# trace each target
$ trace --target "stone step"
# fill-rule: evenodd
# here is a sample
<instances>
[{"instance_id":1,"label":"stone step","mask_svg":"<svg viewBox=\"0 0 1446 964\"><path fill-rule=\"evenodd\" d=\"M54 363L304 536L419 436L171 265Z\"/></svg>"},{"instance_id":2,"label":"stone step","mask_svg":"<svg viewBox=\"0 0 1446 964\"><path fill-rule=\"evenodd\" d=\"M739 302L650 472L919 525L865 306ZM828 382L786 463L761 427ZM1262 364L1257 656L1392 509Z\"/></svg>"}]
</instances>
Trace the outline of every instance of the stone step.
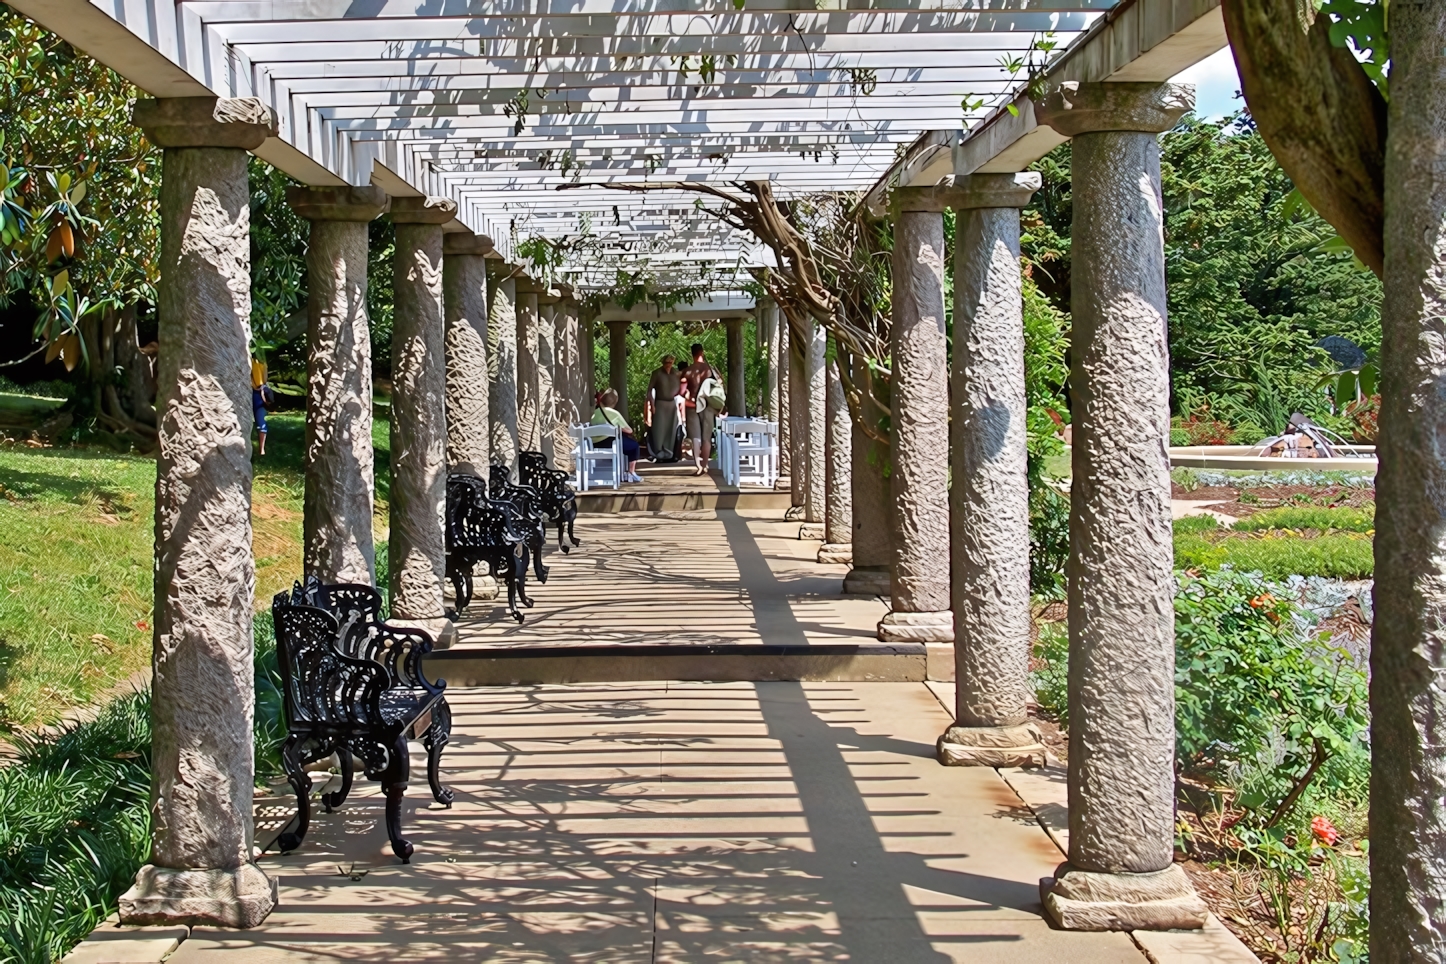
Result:
<instances>
[{"instance_id":1,"label":"stone step","mask_svg":"<svg viewBox=\"0 0 1446 964\"><path fill-rule=\"evenodd\" d=\"M464 645L427 656L426 673L447 680L449 687L561 683L648 681L800 681L905 682L926 680L930 653L924 644L867 642L859 643L796 645L748 644L687 645L643 644L508 647Z\"/></svg>"},{"instance_id":2,"label":"stone step","mask_svg":"<svg viewBox=\"0 0 1446 964\"><path fill-rule=\"evenodd\" d=\"M626 512L665 512L728 509L759 511L773 510L784 511L791 505L790 492L762 489L713 488L709 489L676 487L665 485L632 485L618 490L594 489L577 493L578 514L608 514Z\"/></svg>"}]
</instances>

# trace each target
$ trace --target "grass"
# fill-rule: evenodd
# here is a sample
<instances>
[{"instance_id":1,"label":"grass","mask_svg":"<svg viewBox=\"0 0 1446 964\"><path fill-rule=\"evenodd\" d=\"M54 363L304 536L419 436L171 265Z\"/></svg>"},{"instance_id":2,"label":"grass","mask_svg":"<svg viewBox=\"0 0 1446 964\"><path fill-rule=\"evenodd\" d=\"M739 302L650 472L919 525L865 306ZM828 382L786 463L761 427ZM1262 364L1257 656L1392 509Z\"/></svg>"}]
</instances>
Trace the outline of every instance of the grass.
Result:
<instances>
[{"instance_id":1,"label":"grass","mask_svg":"<svg viewBox=\"0 0 1446 964\"><path fill-rule=\"evenodd\" d=\"M1322 509L1306 507L1283 507L1240 520L1229 530L1221 528L1214 518L1207 516L1187 517L1174 522L1174 556L1176 569L1214 570L1227 563L1240 572L1258 571L1267 579L1280 580L1292 575L1353 579L1370 578L1374 572L1372 528L1359 528L1373 521L1369 513L1348 509Z\"/></svg>"},{"instance_id":2,"label":"grass","mask_svg":"<svg viewBox=\"0 0 1446 964\"><path fill-rule=\"evenodd\" d=\"M17 964L51 964L115 909L117 897L129 886L149 852L149 695L140 693L111 701L93 720L44 738L23 738L18 742L19 760L0 769L0 952L0 960Z\"/></svg>"}]
</instances>

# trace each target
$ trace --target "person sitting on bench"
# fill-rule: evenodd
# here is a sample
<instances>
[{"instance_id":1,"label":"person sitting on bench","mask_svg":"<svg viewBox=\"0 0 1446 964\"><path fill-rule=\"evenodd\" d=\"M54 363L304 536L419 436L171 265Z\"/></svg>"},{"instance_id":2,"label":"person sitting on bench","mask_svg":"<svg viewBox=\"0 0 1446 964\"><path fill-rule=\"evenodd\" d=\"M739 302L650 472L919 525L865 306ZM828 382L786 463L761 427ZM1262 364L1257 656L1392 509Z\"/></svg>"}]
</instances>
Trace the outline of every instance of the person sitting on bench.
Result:
<instances>
[{"instance_id":1,"label":"person sitting on bench","mask_svg":"<svg viewBox=\"0 0 1446 964\"><path fill-rule=\"evenodd\" d=\"M640 454L640 447L628 422L615 407L618 401L617 392L610 388L601 393L599 405L590 422L595 425L613 425L619 429L627 470L625 481L639 483L643 481L636 471L636 464ZM611 447L613 439L605 439L598 442L598 447L603 448Z\"/></svg>"}]
</instances>

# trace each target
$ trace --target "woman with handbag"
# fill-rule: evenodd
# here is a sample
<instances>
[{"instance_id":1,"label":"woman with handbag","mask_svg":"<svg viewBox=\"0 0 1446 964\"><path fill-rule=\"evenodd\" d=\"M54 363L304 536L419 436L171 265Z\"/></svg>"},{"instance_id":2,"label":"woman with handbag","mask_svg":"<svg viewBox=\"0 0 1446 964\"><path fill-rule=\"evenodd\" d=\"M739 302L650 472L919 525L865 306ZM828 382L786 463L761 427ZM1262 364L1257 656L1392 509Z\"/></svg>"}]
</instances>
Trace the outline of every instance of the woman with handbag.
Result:
<instances>
[{"instance_id":1,"label":"woman with handbag","mask_svg":"<svg viewBox=\"0 0 1446 964\"><path fill-rule=\"evenodd\" d=\"M267 383L268 377L268 369L265 361L253 354L251 365L251 375L253 410L255 424L258 434L258 456L265 456L268 427L266 418L268 406L273 403L274 394Z\"/></svg>"}]
</instances>

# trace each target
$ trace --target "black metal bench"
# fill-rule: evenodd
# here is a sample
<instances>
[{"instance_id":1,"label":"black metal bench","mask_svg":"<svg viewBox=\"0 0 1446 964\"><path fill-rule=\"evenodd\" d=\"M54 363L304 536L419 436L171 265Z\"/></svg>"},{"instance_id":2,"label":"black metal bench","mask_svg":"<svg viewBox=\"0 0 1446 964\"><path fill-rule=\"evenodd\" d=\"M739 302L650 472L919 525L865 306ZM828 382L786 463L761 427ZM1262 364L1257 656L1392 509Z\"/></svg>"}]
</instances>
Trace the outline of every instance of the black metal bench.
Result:
<instances>
[{"instance_id":1,"label":"black metal bench","mask_svg":"<svg viewBox=\"0 0 1446 964\"><path fill-rule=\"evenodd\" d=\"M434 800L450 807L454 795L440 781L440 756L450 736L451 712L443 693L446 681L429 682L422 671L421 660L432 650L433 640L424 632L379 622L381 597L370 586L322 584L309 580L275 596L272 604L288 734L282 753L283 764L298 801L296 827L277 838L284 853L299 848L309 827L311 780L306 765L335 753L339 759L342 784L337 792L321 797L327 813L343 804L352 786L352 755L362 760L366 777L380 782L384 793L386 829L394 852L405 864L414 847L401 833L401 804L411 774L407 742L421 739L428 752L427 775Z\"/></svg>"},{"instance_id":2,"label":"black metal bench","mask_svg":"<svg viewBox=\"0 0 1446 964\"><path fill-rule=\"evenodd\" d=\"M581 544L574 533L574 525L577 514L576 496L569 484L569 473L547 467L545 456L541 452L523 451L519 453L519 480L522 485L534 489L539 495L539 507L546 520L556 525L558 530L558 546L564 554L569 553L569 547L564 540L564 531L574 547Z\"/></svg>"},{"instance_id":3,"label":"black metal bench","mask_svg":"<svg viewBox=\"0 0 1446 964\"><path fill-rule=\"evenodd\" d=\"M453 584L455 606L458 613L465 611L473 596L474 567L483 563L487 564L489 573L507 586L508 613L520 623L524 617L517 607L518 597L527 608L533 605L524 588L529 558L528 538L522 521L512 504L489 499L485 482L477 476L457 472L448 477L446 495L446 575Z\"/></svg>"},{"instance_id":4,"label":"black metal bench","mask_svg":"<svg viewBox=\"0 0 1446 964\"><path fill-rule=\"evenodd\" d=\"M546 583L549 569L542 563L543 549L546 539L546 523L541 506L542 499L538 491L528 486L511 483L509 469L504 465L495 463L490 466L489 487L493 500L510 503L517 512L519 531L525 535L528 546L532 554L533 569L540 583Z\"/></svg>"}]
</instances>

